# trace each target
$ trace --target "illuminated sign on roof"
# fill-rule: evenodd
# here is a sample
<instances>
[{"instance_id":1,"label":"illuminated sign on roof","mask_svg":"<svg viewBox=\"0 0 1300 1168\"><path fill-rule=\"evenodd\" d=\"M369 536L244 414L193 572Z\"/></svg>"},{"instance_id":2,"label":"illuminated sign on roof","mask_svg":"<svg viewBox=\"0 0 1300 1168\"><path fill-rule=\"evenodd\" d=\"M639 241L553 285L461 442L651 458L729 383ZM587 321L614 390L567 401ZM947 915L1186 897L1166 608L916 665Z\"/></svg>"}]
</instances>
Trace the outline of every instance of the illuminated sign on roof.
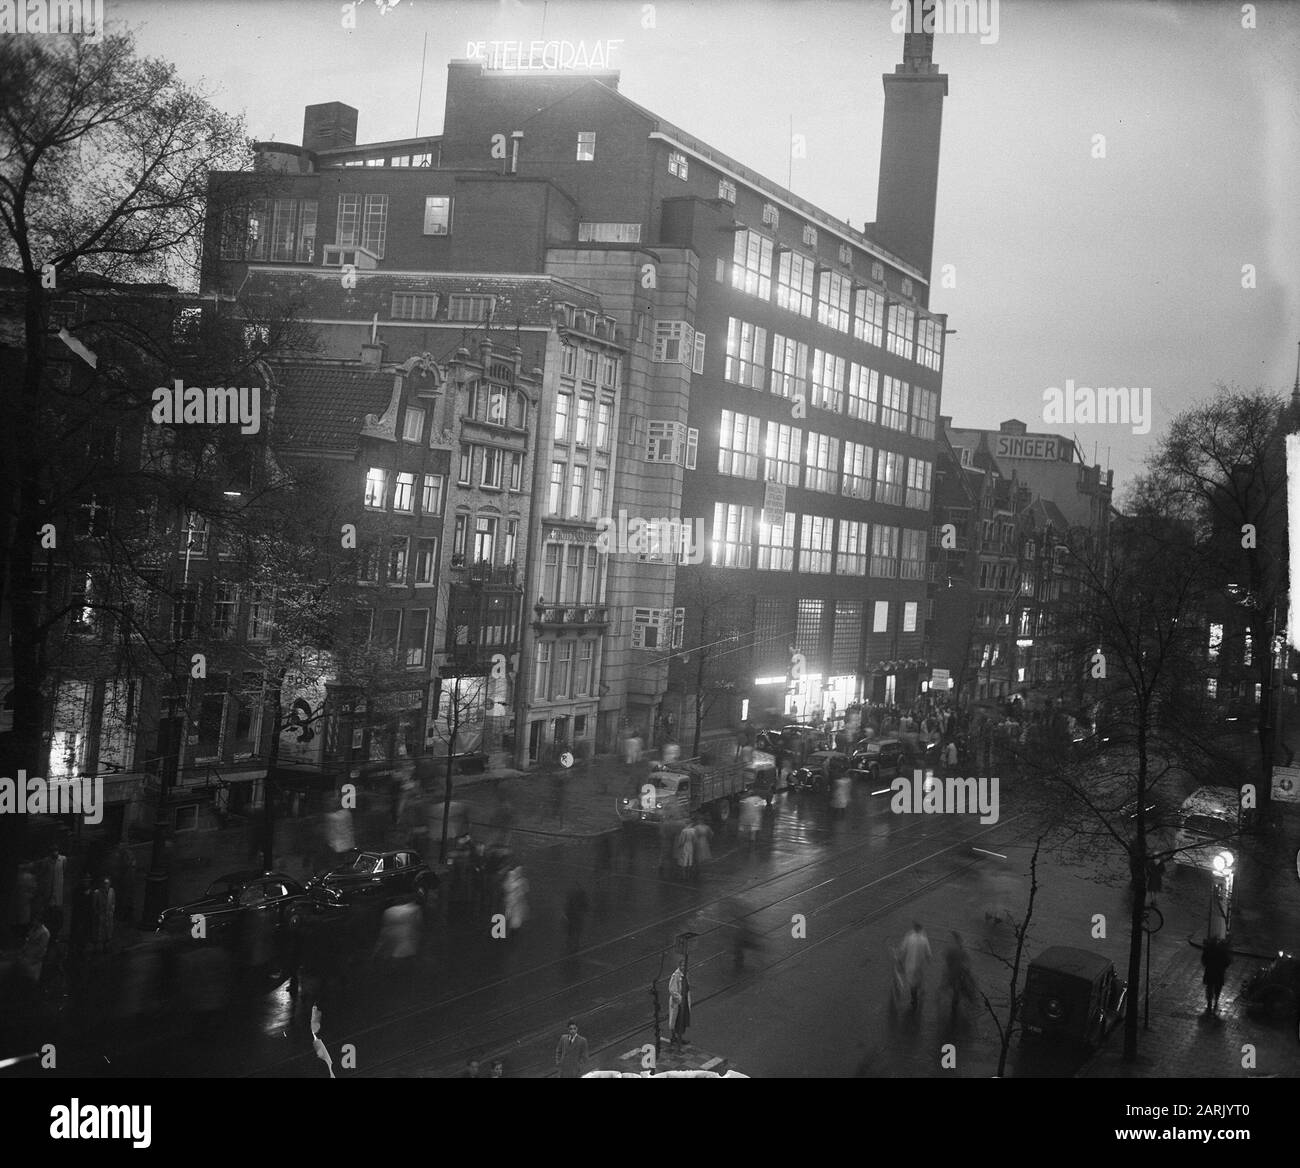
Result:
<instances>
[{"instance_id":1,"label":"illuminated sign on roof","mask_svg":"<svg viewBox=\"0 0 1300 1168\"><path fill-rule=\"evenodd\" d=\"M560 40L546 41L539 40L525 41L513 40L468 42L466 49L467 58L483 62L487 68L497 70L581 70L610 68L614 51L624 42L621 38L593 42Z\"/></svg>"}]
</instances>

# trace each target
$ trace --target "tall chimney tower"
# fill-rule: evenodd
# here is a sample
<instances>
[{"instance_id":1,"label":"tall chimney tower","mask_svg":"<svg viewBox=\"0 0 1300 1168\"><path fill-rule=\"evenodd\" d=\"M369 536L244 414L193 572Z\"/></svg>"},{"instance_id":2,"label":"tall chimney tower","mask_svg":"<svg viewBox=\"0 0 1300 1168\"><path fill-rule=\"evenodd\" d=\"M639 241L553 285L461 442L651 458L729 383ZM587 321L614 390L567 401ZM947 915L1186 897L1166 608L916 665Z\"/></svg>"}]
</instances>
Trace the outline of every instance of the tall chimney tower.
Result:
<instances>
[{"instance_id":1,"label":"tall chimney tower","mask_svg":"<svg viewBox=\"0 0 1300 1168\"><path fill-rule=\"evenodd\" d=\"M910 0L903 46L903 60L892 74L883 75L885 98L878 193L874 233L881 244L921 270L929 278L932 261L942 110L948 79L932 61L934 32L923 32L924 0Z\"/></svg>"}]
</instances>

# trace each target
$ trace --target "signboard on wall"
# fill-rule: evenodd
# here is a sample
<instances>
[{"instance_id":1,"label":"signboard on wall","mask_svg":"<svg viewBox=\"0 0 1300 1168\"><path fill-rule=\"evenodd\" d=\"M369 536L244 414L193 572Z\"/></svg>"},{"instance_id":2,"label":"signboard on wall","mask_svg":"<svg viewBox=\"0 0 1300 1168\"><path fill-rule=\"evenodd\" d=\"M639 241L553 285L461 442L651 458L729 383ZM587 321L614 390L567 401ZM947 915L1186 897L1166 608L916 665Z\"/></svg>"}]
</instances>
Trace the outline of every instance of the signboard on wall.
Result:
<instances>
[{"instance_id":1,"label":"signboard on wall","mask_svg":"<svg viewBox=\"0 0 1300 1168\"><path fill-rule=\"evenodd\" d=\"M765 485L762 522L768 525L778 526L784 524L786 507L786 484L777 482L768 481Z\"/></svg>"},{"instance_id":2,"label":"signboard on wall","mask_svg":"<svg viewBox=\"0 0 1300 1168\"><path fill-rule=\"evenodd\" d=\"M1028 459L1046 461L1058 461L1068 458L1069 447L1059 437L1044 435L1017 435L999 434L994 437L994 457L1013 459Z\"/></svg>"},{"instance_id":3,"label":"signboard on wall","mask_svg":"<svg viewBox=\"0 0 1300 1168\"><path fill-rule=\"evenodd\" d=\"M933 690L947 690L951 687L950 670L933 669L931 674L930 687Z\"/></svg>"}]
</instances>

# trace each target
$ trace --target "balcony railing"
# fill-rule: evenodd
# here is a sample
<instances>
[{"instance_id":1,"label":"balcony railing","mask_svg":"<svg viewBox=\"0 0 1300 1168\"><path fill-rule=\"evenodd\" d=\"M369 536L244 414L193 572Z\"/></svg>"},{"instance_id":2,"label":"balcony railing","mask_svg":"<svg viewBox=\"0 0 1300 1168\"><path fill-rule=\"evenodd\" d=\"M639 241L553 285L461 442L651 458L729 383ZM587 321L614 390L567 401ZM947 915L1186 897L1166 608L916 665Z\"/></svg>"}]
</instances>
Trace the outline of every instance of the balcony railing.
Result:
<instances>
[{"instance_id":1,"label":"balcony railing","mask_svg":"<svg viewBox=\"0 0 1300 1168\"><path fill-rule=\"evenodd\" d=\"M508 586L513 587L517 585L516 564L497 566L482 562L478 562L468 566L466 577L469 582L492 586Z\"/></svg>"},{"instance_id":2,"label":"balcony railing","mask_svg":"<svg viewBox=\"0 0 1300 1168\"><path fill-rule=\"evenodd\" d=\"M539 626L562 626L566 627L585 626L606 626L609 622L608 607L603 605L566 604L568 605L534 605L534 625Z\"/></svg>"}]
</instances>

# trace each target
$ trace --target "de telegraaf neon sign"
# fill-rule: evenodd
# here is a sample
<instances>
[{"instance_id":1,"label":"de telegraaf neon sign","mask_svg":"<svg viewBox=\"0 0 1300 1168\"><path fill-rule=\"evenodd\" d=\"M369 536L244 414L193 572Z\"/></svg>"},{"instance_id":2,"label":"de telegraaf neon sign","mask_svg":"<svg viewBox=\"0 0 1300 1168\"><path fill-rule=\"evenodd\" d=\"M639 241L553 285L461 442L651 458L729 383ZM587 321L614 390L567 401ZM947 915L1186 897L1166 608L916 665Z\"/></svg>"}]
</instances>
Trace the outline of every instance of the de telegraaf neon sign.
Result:
<instances>
[{"instance_id":1,"label":"de telegraaf neon sign","mask_svg":"<svg viewBox=\"0 0 1300 1168\"><path fill-rule=\"evenodd\" d=\"M611 67L613 53L623 42L622 38L594 42L561 40L545 41L524 41L512 40L468 42L466 50L466 58L481 61L490 69L513 70L600 69Z\"/></svg>"}]
</instances>

